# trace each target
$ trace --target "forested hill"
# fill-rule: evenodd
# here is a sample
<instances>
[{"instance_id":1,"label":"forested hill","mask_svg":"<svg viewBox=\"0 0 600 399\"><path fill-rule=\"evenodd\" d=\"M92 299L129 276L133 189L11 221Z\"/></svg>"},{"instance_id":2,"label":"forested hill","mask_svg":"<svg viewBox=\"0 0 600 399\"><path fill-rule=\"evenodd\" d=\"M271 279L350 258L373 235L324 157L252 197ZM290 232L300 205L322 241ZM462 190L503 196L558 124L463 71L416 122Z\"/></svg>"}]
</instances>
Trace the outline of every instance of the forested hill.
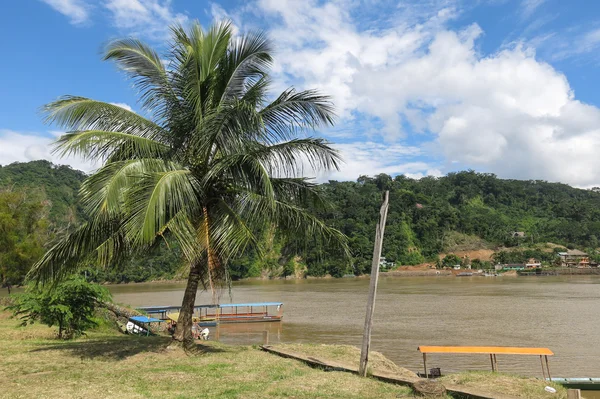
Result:
<instances>
[{"instance_id":1,"label":"forested hill","mask_svg":"<svg viewBox=\"0 0 600 399\"><path fill-rule=\"evenodd\" d=\"M465 235L476 236L482 239L481 244L495 247L525 245L550 242L566 246L585 248L597 248L600 235L600 194L597 189L589 190L577 189L564 184L539 181L502 180L493 175L466 171L447 175L440 178L428 177L417 180L401 176L393 178L384 174L373 177L360 177L357 182L330 182L322 186L334 206L330 211L323 214L327 221L339 228L349 237L359 271L366 271L372 255L372 243L382 192L390 189L390 203L383 252L388 261L394 261L398 264L416 264L428 260L434 260L440 252L452 251L455 241L464 239ZM525 237L514 237L514 232L523 232Z\"/></svg>"},{"instance_id":2,"label":"forested hill","mask_svg":"<svg viewBox=\"0 0 600 399\"><path fill-rule=\"evenodd\" d=\"M600 236L600 193L595 190L576 189L564 184L535 181L503 180L493 175L466 171L439 178L428 177L417 180L401 176L360 177L356 182L330 182L320 185L332 206L326 210L314 210L329 224L338 228L348 236L354 257L350 262L343 259L337 251L316 245L300 246L284 241L273 231L261 232L264 257L259 259L252 250L230 263L233 278L264 275L341 275L368 272L372 254L374 233L383 191L390 190L390 205L384 243L383 254L389 261L405 265L436 261L439 254L456 251L460 247L478 248L533 247L539 243L552 243L567 247L575 247L596 253ZM56 226L81 222L82 218L76 201L78 188L85 177L84 173L65 166L56 166L44 160L0 166L0 189L41 191L49 203L49 219ZM140 257L111 271L100 271L95 277L99 280L120 281L142 281L146 279L172 277L181 265L176 249L167 254L159 253L152 257Z\"/></svg>"},{"instance_id":3,"label":"forested hill","mask_svg":"<svg viewBox=\"0 0 600 399\"><path fill-rule=\"evenodd\" d=\"M25 189L32 193L43 195L50 203L49 218L53 223L60 224L80 221L82 215L81 210L76 201L79 188L86 176L85 173L65 165L55 165L48 161L40 160L26 163L13 163L6 166L0 166L0 188L4 189L9 188L21 190Z\"/></svg>"}]
</instances>

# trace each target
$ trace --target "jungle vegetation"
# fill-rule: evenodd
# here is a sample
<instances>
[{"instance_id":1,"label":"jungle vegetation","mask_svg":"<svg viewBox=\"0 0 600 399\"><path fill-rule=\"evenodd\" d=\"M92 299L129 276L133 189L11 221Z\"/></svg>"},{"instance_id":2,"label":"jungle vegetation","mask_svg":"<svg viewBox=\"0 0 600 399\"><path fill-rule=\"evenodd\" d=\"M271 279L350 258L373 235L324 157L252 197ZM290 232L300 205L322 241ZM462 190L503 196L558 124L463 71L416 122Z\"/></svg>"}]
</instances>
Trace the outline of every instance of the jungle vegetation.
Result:
<instances>
[{"instance_id":1,"label":"jungle vegetation","mask_svg":"<svg viewBox=\"0 0 600 399\"><path fill-rule=\"evenodd\" d=\"M502 263L520 263L532 257L551 265L556 258L553 248L540 250L547 243L554 243L556 248L580 248L598 257L596 250L600 233L600 193L596 190L582 190L563 184L538 181L502 180L493 175L466 171L437 178L429 177L418 180L400 176L362 177L354 182L328 182L317 186L331 206L326 210L314 210L326 223L337 228L348 236L352 259L346 262L335 248L321 248L319 243L296 242L279 234L272 226L256 234L262 253L248 249L229 263L231 279L265 276L311 276L357 274L368 272L372 254L373 234L382 190L389 188L391 199L384 249L386 259L399 265L438 261L438 255L462 248L471 249L487 248L497 250L493 260ZM20 283L30 267L41 255L55 233L67 228L68 220L63 213L77 208L76 193L86 175L65 166L63 181L73 180L72 195L63 198L54 196L46 187L48 174L61 168L44 161L8 165L0 169L0 175L8 172L19 185L2 183L0 187L0 217L4 241L0 255L12 260L2 262L4 276L11 275L13 285ZM82 266L81 272L90 280L98 282L135 282L182 277L186 271L177 242L163 243L148 252L100 269L92 264ZM14 201L15 192L18 198L29 198L30 206L16 207ZM450 266L461 260L450 257L443 265ZM525 237L512 237L511 232L522 231ZM476 259L471 259L477 267L481 266ZM16 242L21 242L21 248L14 248ZM30 239L26 241L27 231L31 231Z\"/></svg>"}]
</instances>

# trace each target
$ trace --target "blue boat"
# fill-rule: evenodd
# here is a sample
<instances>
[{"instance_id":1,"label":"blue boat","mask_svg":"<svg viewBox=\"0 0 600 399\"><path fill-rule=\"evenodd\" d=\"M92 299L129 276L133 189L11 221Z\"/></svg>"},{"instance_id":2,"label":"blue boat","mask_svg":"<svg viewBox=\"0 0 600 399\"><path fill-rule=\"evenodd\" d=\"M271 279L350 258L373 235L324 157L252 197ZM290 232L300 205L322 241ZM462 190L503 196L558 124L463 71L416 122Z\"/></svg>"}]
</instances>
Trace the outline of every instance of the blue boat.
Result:
<instances>
[{"instance_id":1,"label":"blue boat","mask_svg":"<svg viewBox=\"0 0 600 399\"><path fill-rule=\"evenodd\" d=\"M258 302L255 303L221 304L211 305L199 305L194 307L193 322L197 323L202 327L216 326L217 324L232 323L271 322L277 322L282 320L283 316L283 303L279 302ZM163 320L167 320L173 322L177 322L181 306L151 306L137 308L151 315L156 315Z\"/></svg>"}]
</instances>

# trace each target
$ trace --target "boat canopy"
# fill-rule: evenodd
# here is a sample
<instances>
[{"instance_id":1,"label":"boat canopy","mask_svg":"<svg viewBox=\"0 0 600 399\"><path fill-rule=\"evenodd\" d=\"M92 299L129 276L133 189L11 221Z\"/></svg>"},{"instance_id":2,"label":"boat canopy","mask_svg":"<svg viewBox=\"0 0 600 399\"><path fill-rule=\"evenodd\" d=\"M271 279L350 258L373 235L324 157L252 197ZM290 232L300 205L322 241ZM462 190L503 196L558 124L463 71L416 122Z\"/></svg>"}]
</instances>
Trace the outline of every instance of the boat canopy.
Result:
<instances>
[{"instance_id":1,"label":"boat canopy","mask_svg":"<svg viewBox=\"0 0 600 399\"><path fill-rule=\"evenodd\" d=\"M133 316L128 319L130 320L142 323L162 322L164 320L149 317L145 316Z\"/></svg>"},{"instance_id":2,"label":"boat canopy","mask_svg":"<svg viewBox=\"0 0 600 399\"><path fill-rule=\"evenodd\" d=\"M279 306L284 304L280 302L265 302L263 303L251 303L231 304L223 304L217 305L221 308L240 307L250 307L271 306Z\"/></svg>"}]
</instances>

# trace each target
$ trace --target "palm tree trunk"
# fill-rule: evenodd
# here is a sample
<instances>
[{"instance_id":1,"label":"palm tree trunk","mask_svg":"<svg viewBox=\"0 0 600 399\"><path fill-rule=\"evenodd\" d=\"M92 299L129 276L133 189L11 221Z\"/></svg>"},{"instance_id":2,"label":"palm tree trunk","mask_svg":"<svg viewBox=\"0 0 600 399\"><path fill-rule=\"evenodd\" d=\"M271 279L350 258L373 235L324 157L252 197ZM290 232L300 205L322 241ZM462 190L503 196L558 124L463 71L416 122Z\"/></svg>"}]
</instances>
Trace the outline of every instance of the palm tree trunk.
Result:
<instances>
[{"instance_id":1,"label":"palm tree trunk","mask_svg":"<svg viewBox=\"0 0 600 399\"><path fill-rule=\"evenodd\" d=\"M200 267L199 263L195 262L190 265L190 270L181 308L178 319L173 339L182 342L186 345L193 343L192 328L192 318L196 296L200 279Z\"/></svg>"}]
</instances>

